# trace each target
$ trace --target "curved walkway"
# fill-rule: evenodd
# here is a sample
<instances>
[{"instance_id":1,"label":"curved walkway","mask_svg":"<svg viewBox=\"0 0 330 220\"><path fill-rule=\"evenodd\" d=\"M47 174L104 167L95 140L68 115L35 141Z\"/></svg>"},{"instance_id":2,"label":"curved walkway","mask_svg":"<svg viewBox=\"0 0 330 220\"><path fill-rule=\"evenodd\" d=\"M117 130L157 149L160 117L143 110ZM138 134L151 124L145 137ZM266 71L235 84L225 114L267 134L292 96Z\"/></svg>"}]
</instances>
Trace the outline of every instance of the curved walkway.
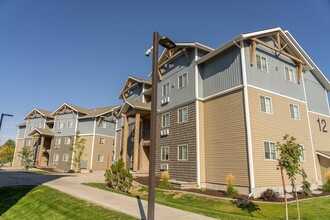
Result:
<instances>
[{"instance_id":1,"label":"curved walkway","mask_svg":"<svg viewBox=\"0 0 330 220\"><path fill-rule=\"evenodd\" d=\"M18 172L18 169L8 168L3 168L0 172L0 186L25 185L38 185L42 184L56 189L76 197L89 201L107 208L121 212L142 219L146 219L147 211L147 202L139 199L126 196L83 185L80 183L85 182L104 182L103 172L86 173L78 174L62 174L40 175ZM202 220L213 219L208 217L177 209L157 204L155 204L155 219L160 220L165 219L188 220Z\"/></svg>"}]
</instances>

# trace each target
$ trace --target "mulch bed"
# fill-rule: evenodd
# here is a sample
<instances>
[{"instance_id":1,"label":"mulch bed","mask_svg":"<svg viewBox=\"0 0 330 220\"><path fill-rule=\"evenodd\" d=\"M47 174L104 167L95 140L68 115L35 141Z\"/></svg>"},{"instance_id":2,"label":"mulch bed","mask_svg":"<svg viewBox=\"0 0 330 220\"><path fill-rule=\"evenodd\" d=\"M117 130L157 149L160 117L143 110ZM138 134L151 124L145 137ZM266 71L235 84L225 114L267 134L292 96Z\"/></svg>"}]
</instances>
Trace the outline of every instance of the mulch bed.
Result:
<instances>
[{"instance_id":1,"label":"mulch bed","mask_svg":"<svg viewBox=\"0 0 330 220\"><path fill-rule=\"evenodd\" d=\"M182 191L191 192L203 195L218 197L226 198L239 199L248 199L248 195L236 195L232 197L227 197L224 191L208 189L201 190L199 189L195 189L191 188L193 189L182 189L178 191ZM301 199L328 196L330 195L330 192L322 192L322 194L313 194L312 197L307 197L303 195L299 192L298 195L299 200ZM148 186L148 177L137 177L133 180L143 185ZM249 200L255 201L272 202L284 202L284 198L276 198L276 200L269 201L259 198L250 198ZM156 189L159 185L160 181L159 177L158 179L156 179L155 183ZM288 199L288 201L294 201L295 199L295 195L296 194L292 193L293 198ZM174 191L177 189L173 189Z\"/></svg>"}]
</instances>

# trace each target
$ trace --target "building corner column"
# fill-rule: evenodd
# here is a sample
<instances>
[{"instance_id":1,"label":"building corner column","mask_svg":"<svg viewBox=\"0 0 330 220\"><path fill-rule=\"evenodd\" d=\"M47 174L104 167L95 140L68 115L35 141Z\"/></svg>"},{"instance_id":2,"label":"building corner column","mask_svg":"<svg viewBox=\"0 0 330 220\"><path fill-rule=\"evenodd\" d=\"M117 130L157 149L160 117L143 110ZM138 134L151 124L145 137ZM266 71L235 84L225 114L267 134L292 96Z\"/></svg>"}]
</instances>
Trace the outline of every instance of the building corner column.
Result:
<instances>
[{"instance_id":1,"label":"building corner column","mask_svg":"<svg viewBox=\"0 0 330 220\"><path fill-rule=\"evenodd\" d=\"M138 157L139 145L140 123L140 115L138 112L135 117L135 121L134 138L134 148L133 165L133 170L135 173L138 169Z\"/></svg>"},{"instance_id":2,"label":"building corner column","mask_svg":"<svg viewBox=\"0 0 330 220\"><path fill-rule=\"evenodd\" d=\"M127 153L127 149L128 135L128 117L125 115L123 115L124 125L123 139L122 148L122 158L125 165L126 168Z\"/></svg>"}]
</instances>

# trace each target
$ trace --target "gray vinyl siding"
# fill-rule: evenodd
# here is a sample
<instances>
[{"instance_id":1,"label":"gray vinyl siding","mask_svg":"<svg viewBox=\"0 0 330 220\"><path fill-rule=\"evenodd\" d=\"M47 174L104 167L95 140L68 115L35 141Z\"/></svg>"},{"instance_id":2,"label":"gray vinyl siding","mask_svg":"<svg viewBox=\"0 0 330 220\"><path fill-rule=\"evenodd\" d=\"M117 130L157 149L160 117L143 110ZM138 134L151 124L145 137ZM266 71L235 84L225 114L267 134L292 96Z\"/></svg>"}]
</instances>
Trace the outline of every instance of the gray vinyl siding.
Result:
<instances>
[{"instance_id":1,"label":"gray vinyl siding","mask_svg":"<svg viewBox=\"0 0 330 220\"><path fill-rule=\"evenodd\" d=\"M40 117L38 118L29 119L27 125L27 134L31 132L33 129L31 131L31 127L36 128L40 127L43 128L44 126L44 118Z\"/></svg>"},{"instance_id":2,"label":"gray vinyl siding","mask_svg":"<svg viewBox=\"0 0 330 220\"><path fill-rule=\"evenodd\" d=\"M207 52L203 50L198 49L198 52L197 53L199 58L203 57L204 56L210 52Z\"/></svg>"},{"instance_id":3,"label":"gray vinyl siding","mask_svg":"<svg viewBox=\"0 0 330 220\"><path fill-rule=\"evenodd\" d=\"M129 90L129 93L127 97L126 98L127 101L131 101L142 102L142 94L143 96L142 91L142 85L140 86L136 86L133 88Z\"/></svg>"},{"instance_id":4,"label":"gray vinyl siding","mask_svg":"<svg viewBox=\"0 0 330 220\"><path fill-rule=\"evenodd\" d=\"M56 135L57 136L71 136L75 134L76 118L76 116L70 113L69 114L65 114L59 115L57 116L55 121L53 131ZM62 129L58 129L58 125L60 122L63 123L63 127ZM67 124L70 120L72 123L72 128L68 128Z\"/></svg>"},{"instance_id":5,"label":"gray vinyl siding","mask_svg":"<svg viewBox=\"0 0 330 220\"><path fill-rule=\"evenodd\" d=\"M240 85L242 84L241 64L240 55L240 49L236 46L234 46L207 61L201 64L199 68L200 76L203 81L199 88L200 94L204 98L218 93Z\"/></svg>"},{"instance_id":6,"label":"gray vinyl siding","mask_svg":"<svg viewBox=\"0 0 330 220\"><path fill-rule=\"evenodd\" d=\"M22 126L18 128L18 139L24 138L25 136L26 127L24 126Z\"/></svg>"},{"instance_id":7,"label":"gray vinyl siding","mask_svg":"<svg viewBox=\"0 0 330 220\"><path fill-rule=\"evenodd\" d=\"M327 94L325 89L324 88L316 78L313 74L313 73L309 71L304 74L304 79L306 94L308 109L310 111L311 111L327 115L329 115L329 110L327 100Z\"/></svg>"},{"instance_id":8,"label":"gray vinyl siding","mask_svg":"<svg viewBox=\"0 0 330 220\"><path fill-rule=\"evenodd\" d=\"M185 55L181 55L181 56L169 64L169 68L165 69L163 76L163 80L159 83L157 88L158 96L157 104L161 111L165 111L170 109L177 105L184 103L193 101L195 98L195 64L196 63L192 62L187 63ZM188 73L188 85L182 88L178 89L178 77L184 73ZM170 91L168 96L162 97L162 88L164 84L170 82ZM167 104L161 105L161 100L167 97L171 100ZM191 61L194 56L193 50L190 50L190 55Z\"/></svg>"},{"instance_id":9,"label":"gray vinyl siding","mask_svg":"<svg viewBox=\"0 0 330 220\"><path fill-rule=\"evenodd\" d=\"M78 130L80 133L81 134L92 134L94 131L94 120L93 118L89 118L87 119L80 119L79 122L78 126Z\"/></svg>"},{"instance_id":10,"label":"gray vinyl siding","mask_svg":"<svg viewBox=\"0 0 330 220\"><path fill-rule=\"evenodd\" d=\"M292 61L282 55L278 56L274 52L269 49L259 45L258 45L255 53L267 58L268 72L260 71L262 70L257 69L256 58L253 66L250 65L250 51L248 46L246 44L245 50L246 64L247 80L248 84L253 86L277 93L283 95L303 101L305 101L303 87L302 83L298 84L297 82L293 83L285 79L285 65L293 69L297 80L296 68Z\"/></svg>"},{"instance_id":11,"label":"gray vinyl siding","mask_svg":"<svg viewBox=\"0 0 330 220\"><path fill-rule=\"evenodd\" d=\"M97 124L96 129L96 134L111 136L115 137L115 123L109 121L103 120L106 124L106 128L102 128L101 125Z\"/></svg>"}]
</instances>

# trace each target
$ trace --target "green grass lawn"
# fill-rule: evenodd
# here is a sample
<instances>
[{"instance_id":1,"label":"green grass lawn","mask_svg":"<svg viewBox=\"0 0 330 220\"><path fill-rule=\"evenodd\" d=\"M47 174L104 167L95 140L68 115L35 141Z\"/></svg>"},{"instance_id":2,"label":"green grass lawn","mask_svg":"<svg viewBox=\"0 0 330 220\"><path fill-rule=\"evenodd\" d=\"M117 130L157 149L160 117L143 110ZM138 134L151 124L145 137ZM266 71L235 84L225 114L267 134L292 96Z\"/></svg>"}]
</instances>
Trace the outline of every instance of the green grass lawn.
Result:
<instances>
[{"instance_id":1,"label":"green grass lawn","mask_svg":"<svg viewBox=\"0 0 330 220\"><path fill-rule=\"evenodd\" d=\"M157 203L176 208L200 214L206 215L211 217L231 220L238 219L250 219L254 218L265 219L285 219L285 208L284 204L261 203L255 202L253 208L259 208L260 210L250 212L245 209L239 208L231 201L221 199L217 199L193 194L189 194L177 192L169 192L160 190L156 190L156 194L155 199ZM300 202L301 219L309 219L313 220L318 219L330 219L330 197L325 197L321 198L317 198L303 201ZM134 197L138 196L142 199L147 200L147 187L142 187L137 193L131 194L125 194ZM289 203L289 219L296 219L297 215L295 203ZM87 183L86 185L106 190L113 191L104 184L100 183Z\"/></svg>"},{"instance_id":2,"label":"green grass lawn","mask_svg":"<svg viewBox=\"0 0 330 220\"><path fill-rule=\"evenodd\" d=\"M119 213L73 197L59 191L46 186L19 186L17 187L4 187L0 188L0 219L39 219L54 219L58 220L63 219L131 219L135 219L135 218Z\"/></svg>"},{"instance_id":3,"label":"green grass lawn","mask_svg":"<svg viewBox=\"0 0 330 220\"><path fill-rule=\"evenodd\" d=\"M20 172L27 173L38 174L42 175L46 175L55 174L55 172L51 172L42 170L29 170L27 171L22 171Z\"/></svg>"}]
</instances>

